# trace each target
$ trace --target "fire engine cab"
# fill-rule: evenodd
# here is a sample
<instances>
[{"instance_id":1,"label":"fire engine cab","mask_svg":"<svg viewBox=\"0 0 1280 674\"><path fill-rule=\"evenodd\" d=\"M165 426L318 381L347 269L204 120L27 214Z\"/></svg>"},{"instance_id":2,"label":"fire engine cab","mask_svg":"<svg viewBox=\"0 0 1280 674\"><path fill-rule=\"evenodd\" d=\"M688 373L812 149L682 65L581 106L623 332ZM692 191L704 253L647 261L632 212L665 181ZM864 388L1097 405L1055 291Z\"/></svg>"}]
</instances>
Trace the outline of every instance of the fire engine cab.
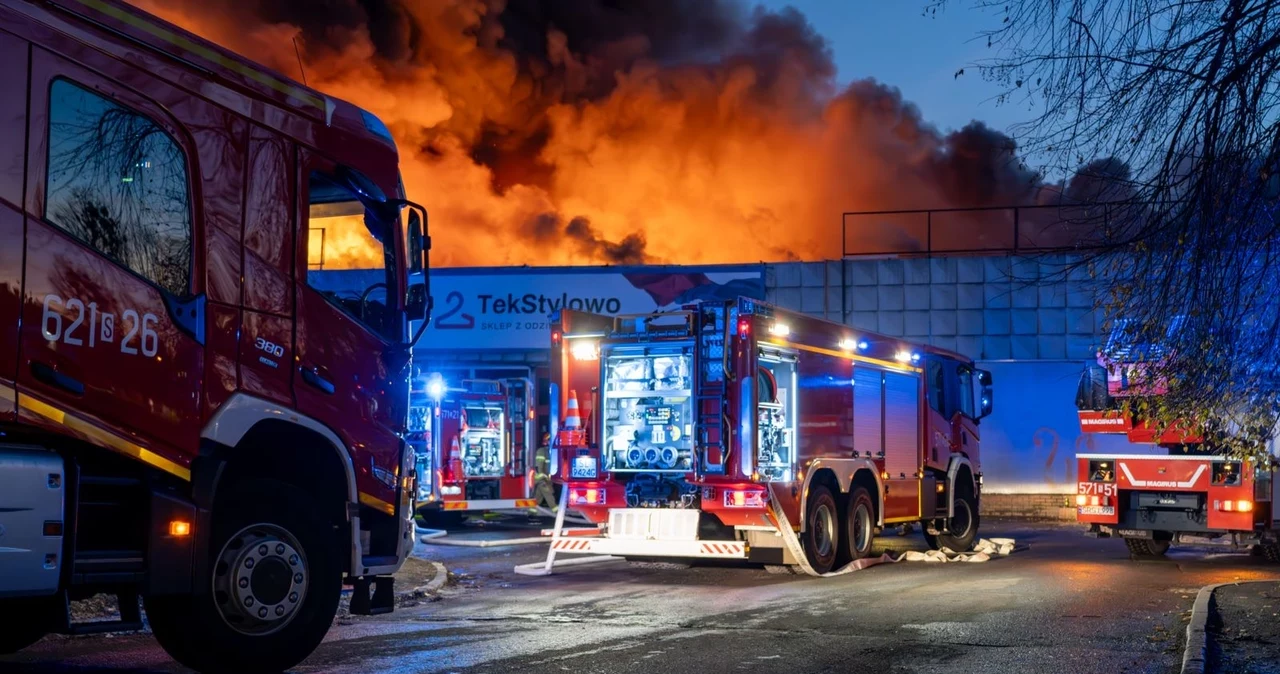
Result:
<instances>
[{"instance_id":1,"label":"fire engine cab","mask_svg":"<svg viewBox=\"0 0 1280 674\"><path fill-rule=\"evenodd\" d=\"M404 442L413 343L422 335L427 304L426 211L406 200L393 137L377 116L264 68L118 0L0 0L0 308L0 653L13 653L51 632L75 634L142 629L142 605L157 641L180 663L197 671L280 672L305 659L329 631L347 584L353 614L384 613L394 609L394 574L413 550L413 454ZM327 234L374 250L375 269L354 289L340 270L309 264ZM72 614L70 601L115 594L120 619L85 623Z\"/></svg>"},{"instance_id":2,"label":"fire engine cab","mask_svg":"<svg viewBox=\"0 0 1280 674\"><path fill-rule=\"evenodd\" d=\"M790 312L750 298L702 303L667 313L613 318L567 309L552 316L552 427L556 442L552 472L567 485L568 505L602 527L602 537L576 537L553 542L560 552L614 555L630 558L737 559L768 564L807 565L818 574L869 554L877 529L911 522L922 522L930 545L962 551L972 546L978 528L981 485L978 421L992 410L991 376L964 356Z\"/></svg>"},{"instance_id":3,"label":"fire engine cab","mask_svg":"<svg viewBox=\"0 0 1280 674\"><path fill-rule=\"evenodd\" d=\"M455 524L468 513L534 508L534 388L529 379L467 380L452 388L439 376L428 376L421 387L415 387L411 402L411 418L419 420L421 441L416 447L419 482L418 500L419 512L429 519L445 524Z\"/></svg>"},{"instance_id":4,"label":"fire engine cab","mask_svg":"<svg viewBox=\"0 0 1280 674\"><path fill-rule=\"evenodd\" d=\"M1078 521L1090 525L1089 535L1101 537L1122 536L1134 557L1163 556L1173 543L1222 545L1244 549L1258 544L1269 559L1280 562L1280 549L1276 536L1276 505L1280 492L1271 466L1222 455L1201 429L1179 424L1160 426L1134 412L1134 400L1159 396L1164 390L1162 383L1151 377L1151 364L1164 357L1159 345L1134 345L1121 319L1098 357L1082 374L1076 401L1082 433L1124 435L1131 444L1160 446L1160 454L1094 453L1076 454L1078 485L1075 500Z\"/></svg>"}]
</instances>

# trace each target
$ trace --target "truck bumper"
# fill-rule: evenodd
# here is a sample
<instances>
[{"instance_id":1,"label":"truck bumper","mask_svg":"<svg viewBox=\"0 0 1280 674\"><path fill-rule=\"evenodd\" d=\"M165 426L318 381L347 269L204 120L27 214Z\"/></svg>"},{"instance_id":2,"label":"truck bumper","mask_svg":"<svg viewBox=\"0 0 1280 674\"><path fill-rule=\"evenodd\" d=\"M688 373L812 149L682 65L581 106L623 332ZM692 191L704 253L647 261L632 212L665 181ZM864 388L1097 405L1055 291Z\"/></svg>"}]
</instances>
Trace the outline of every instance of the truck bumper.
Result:
<instances>
[{"instance_id":1,"label":"truck bumper","mask_svg":"<svg viewBox=\"0 0 1280 674\"><path fill-rule=\"evenodd\" d=\"M629 557L659 557L721 559L747 559L747 543L741 541L659 540L649 540L575 537L554 540L551 547L558 553L602 555Z\"/></svg>"},{"instance_id":2,"label":"truck bumper","mask_svg":"<svg viewBox=\"0 0 1280 674\"><path fill-rule=\"evenodd\" d=\"M56 593L59 588L64 561L64 537L66 494L66 476L63 459L53 452L33 447L15 446L0 446L0 475L4 475L6 488L0 494L0 597L47 596Z\"/></svg>"},{"instance_id":3,"label":"truck bumper","mask_svg":"<svg viewBox=\"0 0 1280 674\"><path fill-rule=\"evenodd\" d=\"M536 507L536 499L491 499L489 500L447 501L440 502L438 506L442 511L489 511L523 509L531 509Z\"/></svg>"}]
</instances>

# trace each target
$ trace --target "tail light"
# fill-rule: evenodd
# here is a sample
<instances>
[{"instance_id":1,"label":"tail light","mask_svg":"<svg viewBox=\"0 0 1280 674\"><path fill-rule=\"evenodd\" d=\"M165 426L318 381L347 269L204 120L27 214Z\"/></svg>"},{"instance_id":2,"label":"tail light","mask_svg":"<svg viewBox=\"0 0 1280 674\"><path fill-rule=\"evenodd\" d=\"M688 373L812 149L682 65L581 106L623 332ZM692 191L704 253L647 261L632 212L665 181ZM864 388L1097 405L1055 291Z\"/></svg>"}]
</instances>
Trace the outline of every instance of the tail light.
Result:
<instances>
[{"instance_id":1,"label":"tail light","mask_svg":"<svg viewBox=\"0 0 1280 674\"><path fill-rule=\"evenodd\" d=\"M763 508L765 505L765 496L763 491L757 490L743 490L727 489L723 491L723 503L725 507L734 508Z\"/></svg>"},{"instance_id":2,"label":"tail light","mask_svg":"<svg viewBox=\"0 0 1280 674\"><path fill-rule=\"evenodd\" d=\"M1253 501L1243 500L1227 500L1215 502L1219 511L1230 512L1249 513L1253 511L1254 505Z\"/></svg>"},{"instance_id":3,"label":"tail light","mask_svg":"<svg viewBox=\"0 0 1280 674\"><path fill-rule=\"evenodd\" d=\"M1113 504L1112 497L1105 495L1094 495L1078 494L1076 497L1076 504L1078 507L1091 506L1101 506L1108 507Z\"/></svg>"},{"instance_id":4,"label":"tail light","mask_svg":"<svg viewBox=\"0 0 1280 674\"><path fill-rule=\"evenodd\" d=\"M592 505L597 506L604 505L606 501L606 490L598 488L582 488L576 487L570 489L569 500L569 505Z\"/></svg>"}]
</instances>

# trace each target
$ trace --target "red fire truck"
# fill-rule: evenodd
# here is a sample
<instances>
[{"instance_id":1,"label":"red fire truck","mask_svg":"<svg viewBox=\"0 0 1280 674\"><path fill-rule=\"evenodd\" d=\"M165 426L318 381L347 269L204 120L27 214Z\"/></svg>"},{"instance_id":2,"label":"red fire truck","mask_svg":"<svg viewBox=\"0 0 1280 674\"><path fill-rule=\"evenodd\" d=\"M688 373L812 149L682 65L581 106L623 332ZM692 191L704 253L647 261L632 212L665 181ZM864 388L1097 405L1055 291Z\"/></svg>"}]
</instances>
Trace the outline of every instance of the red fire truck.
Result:
<instances>
[{"instance_id":1,"label":"red fire truck","mask_svg":"<svg viewBox=\"0 0 1280 674\"><path fill-rule=\"evenodd\" d=\"M425 411L413 416L429 420L430 430L418 453L418 510L427 518L446 525L458 523L465 514L534 508L534 403L532 382L527 379L487 380L465 380L457 387L449 387L440 377L429 377L410 405Z\"/></svg>"},{"instance_id":2,"label":"red fire truck","mask_svg":"<svg viewBox=\"0 0 1280 674\"><path fill-rule=\"evenodd\" d=\"M603 527L604 537L564 539L562 551L640 558L719 558L774 564L806 564L818 574L869 554L876 528L921 521L931 546L969 550L978 529L981 486L978 421L992 410L991 377L963 356L791 312L742 297L736 301L703 303L668 313L612 318L567 309L552 318L552 424L556 438L553 473L567 483L568 505ZM573 401L582 412L582 428L559 428L560 415Z\"/></svg>"},{"instance_id":3,"label":"red fire truck","mask_svg":"<svg viewBox=\"0 0 1280 674\"><path fill-rule=\"evenodd\" d=\"M353 612L387 612L393 607L392 576L412 549L413 457L402 437L407 418L410 321L425 319L427 290L409 277L426 269L425 211L404 200L395 145L385 126L368 112L295 83L117 0L0 0L0 322L0 480L0 652L14 652L49 632L75 633L141 628L140 600L161 645L182 664L202 671L275 671L295 665L317 646L333 621L343 584L354 585ZM373 283L350 292L338 272L309 268L309 252L337 229L377 252ZM77 625L67 601L100 593L118 596L120 621Z\"/></svg>"},{"instance_id":4,"label":"red fire truck","mask_svg":"<svg viewBox=\"0 0 1280 674\"><path fill-rule=\"evenodd\" d=\"M1126 322L1119 321L1105 348L1083 374L1076 400L1081 432L1124 435L1132 444L1157 445L1165 451L1160 454L1094 453L1076 455L1078 483L1075 499L1078 521L1090 525L1090 536L1122 536L1134 557L1164 555L1173 543L1225 545L1242 549L1258 545L1271 560L1280 561L1275 504L1280 498L1280 488L1271 466L1219 454L1201 429L1173 425L1162 428L1137 414L1132 401L1160 396L1164 390L1162 384L1150 377L1151 365L1164 357L1158 346L1135 346L1126 334Z\"/></svg>"}]
</instances>

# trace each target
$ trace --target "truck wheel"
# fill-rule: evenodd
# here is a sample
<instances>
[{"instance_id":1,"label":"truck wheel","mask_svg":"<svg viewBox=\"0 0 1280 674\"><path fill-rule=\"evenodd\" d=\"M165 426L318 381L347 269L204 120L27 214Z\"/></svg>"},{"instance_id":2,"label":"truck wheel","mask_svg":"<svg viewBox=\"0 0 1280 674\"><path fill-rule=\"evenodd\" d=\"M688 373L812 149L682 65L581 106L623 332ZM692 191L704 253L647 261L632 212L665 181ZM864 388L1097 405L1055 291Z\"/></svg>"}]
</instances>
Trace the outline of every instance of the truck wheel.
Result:
<instances>
[{"instance_id":1,"label":"truck wheel","mask_svg":"<svg viewBox=\"0 0 1280 674\"><path fill-rule=\"evenodd\" d=\"M1159 541L1147 539L1131 538L1124 538L1126 545L1132 557L1154 557L1163 556L1168 550L1170 546L1170 541Z\"/></svg>"},{"instance_id":2,"label":"truck wheel","mask_svg":"<svg viewBox=\"0 0 1280 674\"><path fill-rule=\"evenodd\" d=\"M199 591L188 596L147 596L145 605L151 627L160 644L178 663L201 672L277 672L293 667L312 653L328 630L336 614L341 590L343 550L329 523L317 513L323 512L307 493L291 485L273 480L248 480L218 498L210 547L210 577L194 579Z\"/></svg>"},{"instance_id":3,"label":"truck wheel","mask_svg":"<svg viewBox=\"0 0 1280 674\"><path fill-rule=\"evenodd\" d=\"M821 484L810 489L807 507L805 530L802 534L804 551L811 567L819 574L830 572L835 563L839 547L839 519L835 501L829 489Z\"/></svg>"},{"instance_id":4,"label":"truck wheel","mask_svg":"<svg viewBox=\"0 0 1280 674\"><path fill-rule=\"evenodd\" d=\"M928 544L934 549L946 548L957 553L967 552L971 550L977 535L980 522L979 512L977 502L971 494L966 492L958 492L955 498L953 515L947 523L947 531L933 536L926 532L925 537Z\"/></svg>"},{"instance_id":5,"label":"truck wheel","mask_svg":"<svg viewBox=\"0 0 1280 674\"><path fill-rule=\"evenodd\" d=\"M873 514L874 506L868 491L862 487L856 487L850 496L846 518L846 529L843 543L846 555L849 559L855 561L865 557L870 553L874 536L875 519Z\"/></svg>"}]
</instances>

